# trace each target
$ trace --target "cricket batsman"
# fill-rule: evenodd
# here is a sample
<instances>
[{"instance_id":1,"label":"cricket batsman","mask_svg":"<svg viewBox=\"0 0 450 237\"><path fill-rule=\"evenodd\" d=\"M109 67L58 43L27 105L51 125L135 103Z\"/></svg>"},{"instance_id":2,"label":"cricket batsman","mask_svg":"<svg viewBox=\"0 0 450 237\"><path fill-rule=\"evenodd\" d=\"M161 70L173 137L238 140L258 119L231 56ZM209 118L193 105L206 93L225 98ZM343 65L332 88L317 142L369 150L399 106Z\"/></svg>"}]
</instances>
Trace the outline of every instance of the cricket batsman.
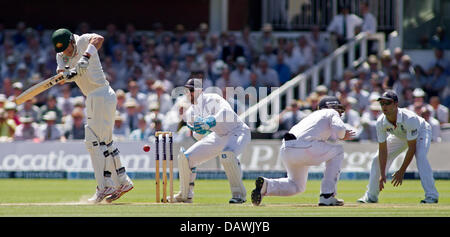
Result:
<instances>
[{"instance_id":1,"label":"cricket batsman","mask_svg":"<svg viewBox=\"0 0 450 237\"><path fill-rule=\"evenodd\" d=\"M82 92L86 97L87 124L85 126L85 144L90 156L97 184L96 192L88 201L98 203L105 199L108 203L116 200L133 188L133 184L126 173L125 168L121 163L118 149L112 140L112 136L117 100L114 90L110 86L104 74L99 57L98 51L102 46L104 38L96 33L80 35L72 34L69 30L61 28L53 32L52 37L52 41L56 52L57 68L57 73L63 72L65 78L64 83L71 82L75 82Z\"/></svg>"},{"instance_id":2,"label":"cricket batsman","mask_svg":"<svg viewBox=\"0 0 450 237\"><path fill-rule=\"evenodd\" d=\"M193 135L198 141L187 150L181 149L178 159L178 163L180 180L180 192L174 196L175 202L192 203L194 192L194 183L196 176L196 167L202 163L212 159L218 156L229 181L232 197L228 202L232 204L243 204L246 200L246 190L242 180L242 172L238 158L250 141L251 137L250 129L238 116L233 110L229 103L218 94L210 93L203 93L201 83L202 79L190 79L186 82L185 86L189 91L191 105L183 116L189 128L193 131Z\"/></svg>"}]
</instances>

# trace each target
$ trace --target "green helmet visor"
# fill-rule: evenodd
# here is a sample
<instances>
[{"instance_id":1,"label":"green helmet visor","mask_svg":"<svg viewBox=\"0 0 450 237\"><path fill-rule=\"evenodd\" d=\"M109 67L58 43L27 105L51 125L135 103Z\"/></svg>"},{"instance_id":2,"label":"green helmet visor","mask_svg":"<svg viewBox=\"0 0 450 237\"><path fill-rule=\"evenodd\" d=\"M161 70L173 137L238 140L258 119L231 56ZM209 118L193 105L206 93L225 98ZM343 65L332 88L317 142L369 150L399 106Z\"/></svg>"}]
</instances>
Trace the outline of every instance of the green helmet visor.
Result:
<instances>
[{"instance_id":1,"label":"green helmet visor","mask_svg":"<svg viewBox=\"0 0 450 237\"><path fill-rule=\"evenodd\" d=\"M72 38L73 37L71 32L69 30L65 29L57 29L52 35L52 41L56 52L58 53L62 52L68 47L70 42Z\"/></svg>"}]
</instances>

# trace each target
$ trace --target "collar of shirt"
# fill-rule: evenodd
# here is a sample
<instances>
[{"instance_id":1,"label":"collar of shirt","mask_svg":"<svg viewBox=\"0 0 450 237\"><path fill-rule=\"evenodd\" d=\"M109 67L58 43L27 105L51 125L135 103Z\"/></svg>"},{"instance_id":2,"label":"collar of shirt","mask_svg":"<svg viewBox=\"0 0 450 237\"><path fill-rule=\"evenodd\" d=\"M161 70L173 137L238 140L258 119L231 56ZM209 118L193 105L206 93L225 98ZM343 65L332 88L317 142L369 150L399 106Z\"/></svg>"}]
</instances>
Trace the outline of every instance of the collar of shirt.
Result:
<instances>
[{"instance_id":1,"label":"collar of shirt","mask_svg":"<svg viewBox=\"0 0 450 237\"><path fill-rule=\"evenodd\" d=\"M398 107L397 115L396 124L402 123L403 122L403 118L401 109L399 108ZM386 116L384 118L384 124L387 126L393 127L394 125L390 122L388 120Z\"/></svg>"}]
</instances>

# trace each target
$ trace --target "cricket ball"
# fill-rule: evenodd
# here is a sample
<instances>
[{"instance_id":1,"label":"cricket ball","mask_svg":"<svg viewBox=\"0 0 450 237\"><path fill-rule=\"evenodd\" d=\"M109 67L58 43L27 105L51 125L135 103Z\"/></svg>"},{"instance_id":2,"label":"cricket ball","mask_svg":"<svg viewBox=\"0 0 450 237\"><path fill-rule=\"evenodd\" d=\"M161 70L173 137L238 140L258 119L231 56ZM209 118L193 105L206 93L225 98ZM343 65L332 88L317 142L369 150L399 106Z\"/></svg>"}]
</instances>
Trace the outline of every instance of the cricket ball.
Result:
<instances>
[{"instance_id":1,"label":"cricket ball","mask_svg":"<svg viewBox=\"0 0 450 237\"><path fill-rule=\"evenodd\" d=\"M145 152L149 152L150 150L150 146L149 145L145 145L144 144L143 149Z\"/></svg>"}]
</instances>

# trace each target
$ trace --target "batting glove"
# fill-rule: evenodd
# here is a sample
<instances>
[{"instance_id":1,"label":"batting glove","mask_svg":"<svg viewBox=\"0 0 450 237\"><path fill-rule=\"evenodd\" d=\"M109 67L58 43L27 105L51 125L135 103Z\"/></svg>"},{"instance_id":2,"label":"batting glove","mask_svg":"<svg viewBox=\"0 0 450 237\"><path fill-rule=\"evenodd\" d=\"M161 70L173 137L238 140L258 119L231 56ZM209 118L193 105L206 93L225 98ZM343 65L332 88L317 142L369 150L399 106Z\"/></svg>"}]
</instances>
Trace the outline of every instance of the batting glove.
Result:
<instances>
[{"instance_id":1,"label":"batting glove","mask_svg":"<svg viewBox=\"0 0 450 237\"><path fill-rule=\"evenodd\" d=\"M77 63L77 71L80 75L84 75L87 71L89 64L89 57L87 55L83 55Z\"/></svg>"},{"instance_id":2,"label":"batting glove","mask_svg":"<svg viewBox=\"0 0 450 237\"><path fill-rule=\"evenodd\" d=\"M76 75L78 75L78 74L76 69L68 69L66 68L63 73L63 76L67 82L68 81L73 80Z\"/></svg>"}]
</instances>

